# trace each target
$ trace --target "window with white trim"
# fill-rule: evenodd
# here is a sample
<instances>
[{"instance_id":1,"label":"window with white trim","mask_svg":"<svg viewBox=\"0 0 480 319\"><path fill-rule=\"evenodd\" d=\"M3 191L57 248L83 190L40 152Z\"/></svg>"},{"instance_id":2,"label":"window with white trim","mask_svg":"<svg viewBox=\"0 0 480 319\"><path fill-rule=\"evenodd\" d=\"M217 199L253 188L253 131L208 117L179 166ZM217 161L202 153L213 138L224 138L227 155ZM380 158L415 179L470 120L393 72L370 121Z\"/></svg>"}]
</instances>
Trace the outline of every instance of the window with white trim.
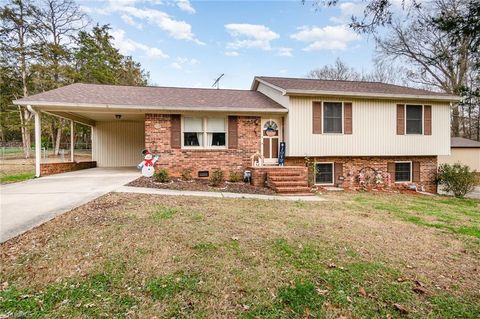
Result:
<instances>
[{"instance_id":1,"label":"window with white trim","mask_svg":"<svg viewBox=\"0 0 480 319\"><path fill-rule=\"evenodd\" d=\"M343 103L339 102L323 102L323 133L343 133Z\"/></svg>"},{"instance_id":2,"label":"window with white trim","mask_svg":"<svg viewBox=\"0 0 480 319\"><path fill-rule=\"evenodd\" d=\"M315 174L315 183L318 184L333 184L334 174L334 170L333 163L316 163L315 166L316 167Z\"/></svg>"},{"instance_id":3,"label":"window with white trim","mask_svg":"<svg viewBox=\"0 0 480 319\"><path fill-rule=\"evenodd\" d=\"M225 117L186 117L183 118L183 147L188 148L226 148L226 138L227 126Z\"/></svg>"},{"instance_id":4,"label":"window with white trim","mask_svg":"<svg viewBox=\"0 0 480 319\"><path fill-rule=\"evenodd\" d=\"M422 134L423 132L423 106L421 105L406 105L406 133L409 134Z\"/></svg>"},{"instance_id":5,"label":"window with white trim","mask_svg":"<svg viewBox=\"0 0 480 319\"><path fill-rule=\"evenodd\" d=\"M395 182L411 182L412 178L412 163L410 162L396 162L395 165Z\"/></svg>"}]
</instances>

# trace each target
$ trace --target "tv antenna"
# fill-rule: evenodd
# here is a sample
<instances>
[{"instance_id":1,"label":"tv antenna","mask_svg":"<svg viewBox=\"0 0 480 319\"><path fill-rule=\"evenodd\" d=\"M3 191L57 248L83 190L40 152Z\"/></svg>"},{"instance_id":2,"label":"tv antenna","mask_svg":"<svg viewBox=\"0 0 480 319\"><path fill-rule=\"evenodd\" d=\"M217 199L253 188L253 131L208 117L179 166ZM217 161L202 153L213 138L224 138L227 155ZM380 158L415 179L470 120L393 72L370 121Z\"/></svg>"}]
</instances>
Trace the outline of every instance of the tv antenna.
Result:
<instances>
[{"instance_id":1,"label":"tv antenna","mask_svg":"<svg viewBox=\"0 0 480 319\"><path fill-rule=\"evenodd\" d=\"M224 73L222 73L215 81L212 86L212 87L216 87L218 90L220 87L219 88L220 80L224 75Z\"/></svg>"}]
</instances>

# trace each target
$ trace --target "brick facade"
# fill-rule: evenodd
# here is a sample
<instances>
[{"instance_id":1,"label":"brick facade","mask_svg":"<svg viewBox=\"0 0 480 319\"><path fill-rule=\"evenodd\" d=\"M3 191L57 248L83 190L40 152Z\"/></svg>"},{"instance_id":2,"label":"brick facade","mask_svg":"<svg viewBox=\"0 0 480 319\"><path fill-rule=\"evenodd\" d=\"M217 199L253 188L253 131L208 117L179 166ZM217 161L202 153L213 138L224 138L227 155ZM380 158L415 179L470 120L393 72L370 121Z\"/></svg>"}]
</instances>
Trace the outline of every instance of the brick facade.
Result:
<instances>
[{"instance_id":1,"label":"brick facade","mask_svg":"<svg viewBox=\"0 0 480 319\"><path fill-rule=\"evenodd\" d=\"M83 162L73 162L51 163L40 163L40 175L43 176L61 173L96 167L96 161L87 161Z\"/></svg>"},{"instance_id":2,"label":"brick facade","mask_svg":"<svg viewBox=\"0 0 480 319\"><path fill-rule=\"evenodd\" d=\"M334 183L347 189L355 190L361 188L358 177L360 171L375 171L381 173L388 174L387 167L389 163L397 161L406 161L419 162L420 166L420 181L409 183L397 183L391 182L385 179L385 183L381 186L382 188L405 189L411 184L415 184L419 190L423 190L432 193L437 193L436 181L437 171L437 156L413 156L409 157L403 156L397 157L318 157L308 159L312 162L326 162L341 163L343 167L343 180L339 179ZM301 166L305 166L305 158L295 157L286 158L286 165ZM310 170L309 182L313 184L313 169Z\"/></svg>"},{"instance_id":3,"label":"brick facade","mask_svg":"<svg viewBox=\"0 0 480 319\"><path fill-rule=\"evenodd\" d=\"M199 149L171 149L171 115L165 114L145 114L145 147L151 151L160 155L160 159L157 163L157 168L166 168L172 176L180 176L185 169L192 169L192 177L198 177L198 171L209 171L211 177L211 172L216 169L221 169L227 179L230 171L241 172L251 165L251 156L260 151L261 118L257 116L238 116L238 147L234 149L211 150Z\"/></svg>"},{"instance_id":4,"label":"brick facade","mask_svg":"<svg viewBox=\"0 0 480 319\"><path fill-rule=\"evenodd\" d=\"M171 147L171 114L145 114L145 147L155 153L159 154L160 158L157 164L157 168L166 168L172 176L180 176L184 170L188 169L192 171L192 176L196 178L199 171L209 171L211 177L211 172L216 169L222 169L226 178L231 171L242 172L251 166L251 157L260 150L261 118L257 116L238 116L238 147L234 149L211 150L201 149L181 149ZM354 190L362 188L358 176L361 171L388 174L388 164L397 161L411 161L418 162L420 166L420 181L413 183L391 183L387 177L382 185L366 185L370 188L404 189L414 183L419 189L436 194L437 156L420 156L376 157L322 157L310 158L310 161L342 163L343 175L334 183L345 188ZM252 184L257 185L264 185L269 168L265 168L252 168ZM301 157L288 157L285 162L285 166L305 166L305 159ZM309 182L313 185L313 170L309 169Z\"/></svg>"}]
</instances>

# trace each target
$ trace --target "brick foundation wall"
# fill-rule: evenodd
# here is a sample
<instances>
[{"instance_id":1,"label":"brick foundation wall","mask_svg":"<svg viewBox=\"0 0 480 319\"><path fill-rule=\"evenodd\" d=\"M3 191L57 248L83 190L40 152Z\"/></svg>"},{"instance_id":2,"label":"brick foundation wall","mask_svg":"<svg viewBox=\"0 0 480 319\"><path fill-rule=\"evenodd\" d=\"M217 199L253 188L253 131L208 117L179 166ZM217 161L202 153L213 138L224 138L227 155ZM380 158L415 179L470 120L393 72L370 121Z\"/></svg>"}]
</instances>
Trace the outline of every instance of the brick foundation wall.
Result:
<instances>
[{"instance_id":1,"label":"brick foundation wall","mask_svg":"<svg viewBox=\"0 0 480 319\"><path fill-rule=\"evenodd\" d=\"M251 156L260 151L260 142L261 124L260 117L252 116L238 116L238 149L209 150L201 149L196 150L188 149L171 149L171 116L167 114L145 114L145 147L156 154L160 155L160 159L156 164L157 168L166 168L172 176L180 176L183 170L191 168L193 177L197 179L198 171L209 171L211 176L212 171L216 169L221 169L224 173L226 180L230 171L241 172L251 165Z\"/></svg>"},{"instance_id":2,"label":"brick foundation wall","mask_svg":"<svg viewBox=\"0 0 480 319\"><path fill-rule=\"evenodd\" d=\"M338 180L334 182L347 189L355 190L361 188L358 178L359 172L365 168L372 168L378 172L387 173L387 166L389 162L402 161L415 161L420 163L420 181L415 183L385 183L384 188L403 189L408 188L409 185L416 184L419 190L423 189L427 192L433 193L437 192L436 182L437 170L437 156L400 156L398 157L320 157L310 158L310 161L323 162L343 163L343 180ZM305 159L300 157L291 157L286 158L285 165L301 166L305 166ZM309 169L309 183L313 184L313 169Z\"/></svg>"},{"instance_id":3,"label":"brick foundation wall","mask_svg":"<svg viewBox=\"0 0 480 319\"><path fill-rule=\"evenodd\" d=\"M96 161L87 161L83 162L73 162L51 163L40 163L40 172L41 176L43 176L61 173L96 167Z\"/></svg>"}]
</instances>

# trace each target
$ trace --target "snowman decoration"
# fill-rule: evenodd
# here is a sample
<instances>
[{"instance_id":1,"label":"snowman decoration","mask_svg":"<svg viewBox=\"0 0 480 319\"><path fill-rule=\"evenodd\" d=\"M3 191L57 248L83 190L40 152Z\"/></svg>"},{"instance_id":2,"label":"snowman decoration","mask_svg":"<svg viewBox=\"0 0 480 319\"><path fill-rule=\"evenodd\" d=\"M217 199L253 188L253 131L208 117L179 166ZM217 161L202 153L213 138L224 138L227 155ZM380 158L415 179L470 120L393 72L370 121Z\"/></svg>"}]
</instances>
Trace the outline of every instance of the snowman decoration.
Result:
<instances>
[{"instance_id":1,"label":"snowman decoration","mask_svg":"<svg viewBox=\"0 0 480 319\"><path fill-rule=\"evenodd\" d=\"M144 156L144 160L139 164L137 166L138 169L141 169L142 173L143 176L147 177L151 177L153 176L155 171L154 166L157 161L158 161L159 157L158 155L153 156L150 151L146 150L145 149L142 153Z\"/></svg>"}]
</instances>

